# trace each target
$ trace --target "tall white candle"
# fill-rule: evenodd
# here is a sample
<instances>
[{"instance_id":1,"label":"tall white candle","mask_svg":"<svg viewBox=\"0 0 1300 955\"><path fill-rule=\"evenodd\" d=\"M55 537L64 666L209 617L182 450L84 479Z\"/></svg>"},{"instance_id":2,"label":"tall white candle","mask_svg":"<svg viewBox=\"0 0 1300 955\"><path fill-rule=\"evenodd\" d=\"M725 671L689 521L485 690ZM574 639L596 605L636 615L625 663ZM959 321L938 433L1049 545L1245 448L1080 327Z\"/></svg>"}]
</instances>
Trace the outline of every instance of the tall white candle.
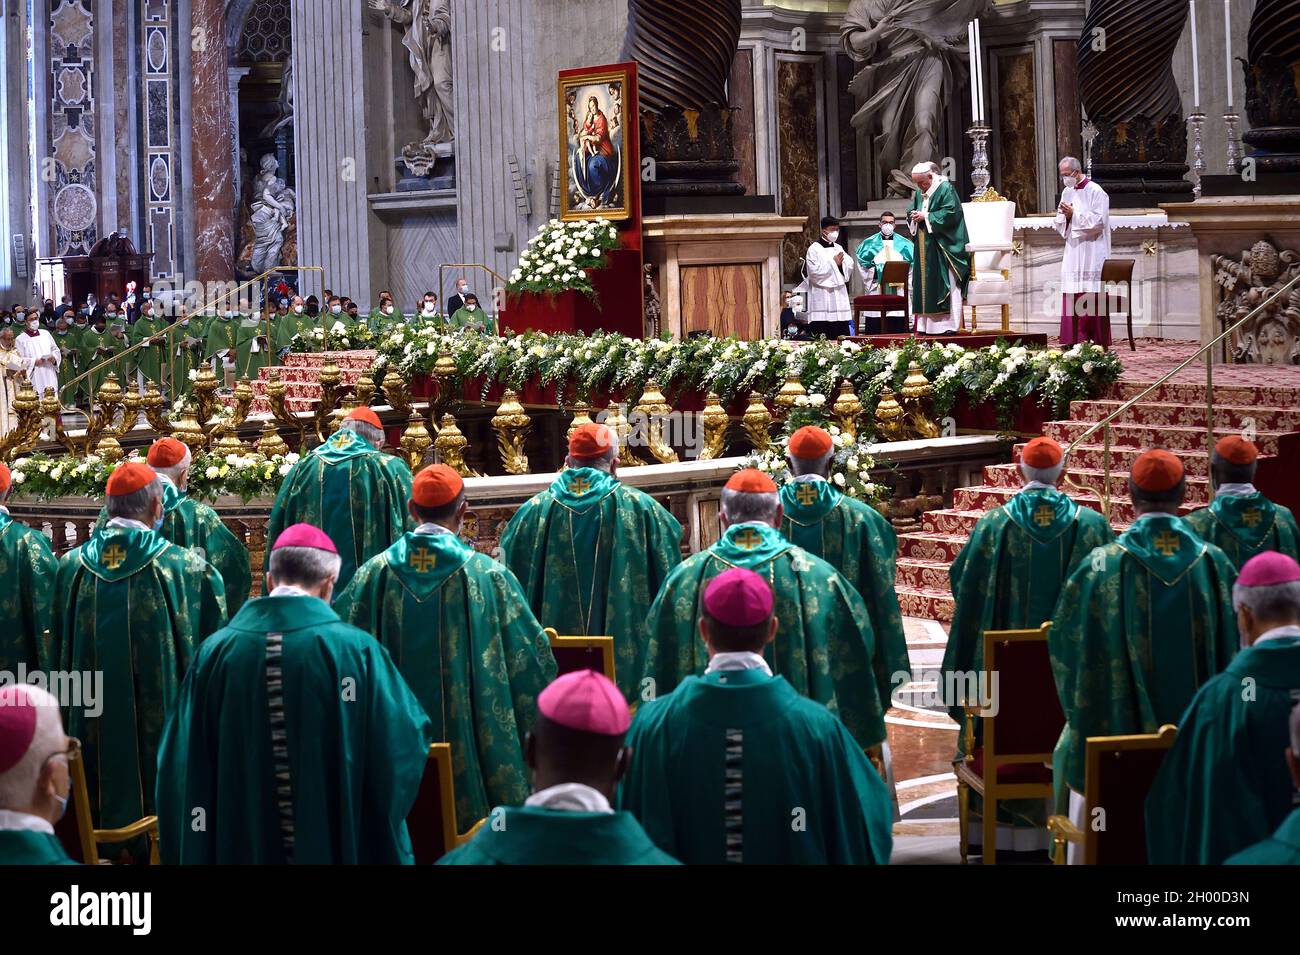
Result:
<instances>
[{"instance_id":1,"label":"tall white candle","mask_svg":"<svg viewBox=\"0 0 1300 955\"><path fill-rule=\"evenodd\" d=\"M977 126L979 119L979 112L977 88L977 55L975 41L974 20L968 23L968 44L970 68L970 91L972 124Z\"/></svg>"},{"instance_id":2,"label":"tall white candle","mask_svg":"<svg viewBox=\"0 0 1300 955\"><path fill-rule=\"evenodd\" d=\"M1225 46L1227 91L1227 111L1233 111L1233 75L1232 36L1230 6L1230 0L1224 0Z\"/></svg>"},{"instance_id":3,"label":"tall white candle","mask_svg":"<svg viewBox=\"0 0 1300 955\"><path fill-rule=\"evenodd\" d=\"M1194 109L1199 110L1200 106L1200 86L1196 11L1195 0L1189 0L1191 44L1194 102Z\"/></svg>"},{"instance_id":4,"label":"tall white candle","mask_svg":"<svg viewBox=\"0 0 1300 955\"><path fill-rule=\"evenodd\" d=\"M985 79L982 66L982 57L981 53L982 43L980 22L977 17L974 22L977 87L977 94L979 110L979 123L984 124L986 120L985 111L985 104L986 92L984 83Z\"/></svg>"}]
</instances>

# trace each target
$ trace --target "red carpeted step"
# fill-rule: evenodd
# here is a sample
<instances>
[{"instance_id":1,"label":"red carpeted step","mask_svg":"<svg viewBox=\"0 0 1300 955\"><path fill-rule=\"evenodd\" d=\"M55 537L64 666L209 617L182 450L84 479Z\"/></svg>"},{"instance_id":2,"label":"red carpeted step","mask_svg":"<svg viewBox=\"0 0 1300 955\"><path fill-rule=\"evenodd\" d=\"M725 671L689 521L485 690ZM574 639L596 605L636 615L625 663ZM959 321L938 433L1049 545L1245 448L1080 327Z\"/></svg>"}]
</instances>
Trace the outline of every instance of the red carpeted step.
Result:
<instances>
[{"instance_id":1,"label":"red carpeted step","mask_svg":"<svg viewBox=\"0 0 1300 955\"><path fill-rule=\"evenodd\" d=\"M951 562L946 560L920 560L908 558L897 560L896 584L907 589L933 591L941 592L951 587L948 572Z\"/></svg>"},{"instance_id":2,"label":"red carpeted step","mask_svg":"<svg viewBox=\"0 0 1300 955\"><path fill-rule=\"evenodd\" d=\"M985 486L1006 488L1015 493L1022 485L1020 470L1016 464L986 466L983 471ZM1071 467L1066 475L1070 481L1099 495L1105 478L1104 470ZM1210 501L1209 481L1207 477L1190 475L1187 479L1187 503L1199 505L1206 504ZM1128 472L1112 467L1110 478L1110 493L1112 497L1125 497L1128 493Z\"/></svg>"},{"instance_id":3,"label":"red carpeted step","mask_svg":"<svg viewBox=\"0 0 1300 955\"><path fill-rule=\"evenodd\" d=\"M1162 426L1158 425L1116 424L1111 426L1112 444L1140 448L1158 447L1177 452L1190 451L1205 451L1207 447L1207 431L1203 428ZM1085 421L1052 421L1044 424L1044 434L1066 445L1082 437L1092 425ZM1278 453L1278 441L1282 432L1272 431L1258 431L1253 439L1262 454L1274 455ZM1099 429L1087 438L1089 444L1102 445L1103 433ZM1239 430L1215 427L1216 439L1232 434L1240 434Z\"/></svg>"},{"instance_id":4,"label":"red carpeted step","mask_svg":"<svg viewBox=\"0 0 1300 955\"><path fill-rule=\"evenodd\" d=\"M902 615L933 620L949 624L953 618L954 600L950 591L939 590L931 591L923 591L899 587L897 591Z\"/></svg>"},{"instance_id":5,"label":"red carpeted step","mask_svg":"<svg viewBox=\"0 0 1300 955\"><path fill-rule=\"evenodd\" d=\"M1258 405L1222 406L1216 404L1213 411L1216 427L1242 430L1285 432L1300 430L1300 407L1281 408ZM1151 403L1143 402L1131 407L1116 419L1116 423L1199 428L1205 429L1207 415L1205 406L1171 403ZM1116 400L1072 401L1070 408L1069 420L1093 422L1101 420L1121 407L1123 402Z\"/></svg>"},{"instance_id":6,"label":"red carpeted step","mask_svg":"<svg viewBox=\"0 0 1300 955\"><path fill-rule=\"evenodd\" d=\"M1215 404L1234 406L1246 406L1257 405L1275 408L1286 408L1300 406L1300 388L1294 385L1261 383L1257 385L1216 384L1214 391ZM1142 401L1198 405L1203 408L1206 402L1206 386L1204 382L1179 381L1164 383ZM1151 383L1123 381L1112 386L1106 397L1127 400L1138 395ZM1267 369L1260 368L1259 371L1267 373Z\"/></svg>"},{"instance_id":7,"label":"red carpeted step","mask_svg":"<svg viewBox=\"0 0 1300 955\"><path fill-rule=\"evenodd\" d=\"M911 532L898 535L898 558L903 559L936 560L950 561L955 560L968 539L967 535L942 534L923 532Z\"/></svg>"}]
</instances>

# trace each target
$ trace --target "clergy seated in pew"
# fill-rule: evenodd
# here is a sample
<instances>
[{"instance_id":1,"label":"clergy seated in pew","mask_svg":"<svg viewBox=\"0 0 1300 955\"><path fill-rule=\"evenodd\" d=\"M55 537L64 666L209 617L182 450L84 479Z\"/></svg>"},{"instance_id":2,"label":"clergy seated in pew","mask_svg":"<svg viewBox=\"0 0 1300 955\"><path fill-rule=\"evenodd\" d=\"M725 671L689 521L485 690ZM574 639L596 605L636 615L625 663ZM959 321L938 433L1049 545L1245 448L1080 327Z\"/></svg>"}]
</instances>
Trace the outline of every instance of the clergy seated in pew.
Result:
<instances>
[{"instance_id":1,"label":"clergy seated in pew","mask_svg":"<svg viewBox=\"0 0 1300 955\"><path fill-rule=\"evenodd\" d=\"M1035 810L1046 819L1046 807L1052 795L1051 752L1064 724L1064 716L1054 690L1048 646L1050 623L1033 630L986 631L981 655L985 671L997 675L996 692L992 683L970 687L980 698L963 706L963 756L953 763L958 786L960 849L964 863L972 844L970 819L972 796L980 797L981 838L977 844L984 864L996 864L999 849L997 827L1000 803L1012 800L1029 807L1026 819L1033 819ZM1032 851L1035 844L1025 839L1028 849L1016 847L1019 852ZM977 741L976 722L981 729Z\"/></svg>"},{"instance_id":2,"label":"clergy seated in pew","mask_svg":"<svg viewBox=\"0 0 1300 955\"><path fill-rule=\"evenodd\" d=\"M783 676L775 675L761 651L780 636L773 592L762 575L734 567L713 577L704 589L696 628L709 657L703 676L688 676L672 693L641 704L627 741L633 757L620 791L620 806L636 816L659 848L688 864L888 864L892 847L890 794L857 740L826 707L799 694Z\"/></svg>"},{"instance_id":3,"label":"clergy seated in pew","mask_svg":"<svg viewBox=\"0 0 1300 955\"><path fill-rule=\"evenodd\" d=\"M1154 448L1139 455L1132 465L1128 490L1138 518L1118 540L1098 548L1069 576L1054 613L1049 639L1055 681L1066 719L1053 759L1057 810L1076 820L1083 807L1085 741L1090 737L1155 733L1165 724L1177 725L1199 687L1225 669L1239 646L1231 595L1236 572L1225 552L1199 538L1176 514L1186 493L1182 462L1170 452Z\"/></svg>"},{"instance_id":4,"label":"clergy seated in pew","mask_svg":"<svg viewBox=\"0 0 1300 955\"><path fill-rule=\"evenodd\" d=\"M1115 540L1109 524L1099 512L1081 506L1057 489L1066 468L1062 449L1054 439L1038 436L1027 443L1019 463L1023 488L1003 506L982 515L949 571L956 603L942 666L945 686L956 686L986 670L983 654L985 632L1033 628L1050 619L1067 577L1095 548ZM1045 826L1048 808L1042 800L1002 799L998 805L998 851L1041 852L1049 849ZM965 723L964 709L954 699L948 713L959 726ZM970 792L970 810L981 815L981 796ZM975 746L981 745L983 719L974 723ZM956 760L965 757L965 737L959 733ZM983 834L983 826L968 830L975 845Z\"/></svg>"},{"instance_id":5,"label":"clergy seated in pew","mask_svg":"<svg viewBox=\"0 0 1300 955\"><path fill-rule=\"evenodd\" d=\"M375 412L367 407L350 410L336 433L297 462L281 484L268 521L267 538L273 541L286 526L303 522L321 528L337 544L342 561L338 589L343 592L359 565L398 542L407 529L406 515L413 477L404 458L382 452L385 438L382 423Z\"/></svg>"},{"instance_id":6,"label":"clergy seated in pew","mask_svg":"<svg viewBox=\"0 0 1300 955\"><path fill-rule=\"evenodd\" d=\"M1287 717L1300 698L1300 566L1291 556L1266 551L1246 561L1232 591L1243 647L1224 671L1203 685L1180 720L1179 735L1153 786L1147 808L1147 840L1151 863L1219 865L1231 855L1265 839L1285 822L1292 809L1294 792L1281 755L1289 746Z\"/></svg>"},{"instance_id":7,"label":"clergy seated in pew","mask_svg":"<svg viewBox=\"0 0 1300 955\"><path fill-rule=\"evenodd\" d=\"M722 490L720 509L721 537L715 544L683 561L669 577L648 611L649 640L641 657L641 677L656 696L664 696L687 678L703 673L708 663L707 647L699 633L699 605L709 580L733 566L759 572L772 585L779 628L775 642L759 648L772 672L781 675L796 692L824 705L842 720L861 748L872 747L886 740L882 700L888 700L892 675L874 636L867 606L854 587L832 565L796 546L780 535L783 513L777 488L769 476L753 468L734 473Z\"/></svg>"},{"instance_id":8,"label":"clergy seated in pew","mask_svg":"<svg viewBox=\"0 0 1300 955\"><path fill-rule=\"evenodd\" d=\"M75 865L56 833L55 826L63 815L70 796L69 750L74 741L65 735L57 699L43 689L25 683L0 686L0 865Z\"/></svg>"},{"instance_id":9,"label":"clergy seated in pew","mask_svg":"<svg viewBox=\"0 0 1300 955\"><path fill-rule=\"evenodd\" d=\"M12 477L8 466L0 461L0 566L9 569L0 576L0 614L6 623L0 630L0 671L16 674L23 665L30 672L45 670L52 665L47 662L49 629L53 612L53 581L59 564L44 534L12 519L5 506L12 490Z\"/></svg>"},{"instance_id":10,"label":"clergy seated in pew","mask_svg":"<svg viewBox=\"0 0 1300 955\"><path fill-rule=\"evenodd\" d=\"M434 464L418 472L407 508L416 526L387 549L364 563L334 603L336 612L345 621L373 635L387 651L433 722L433 740L450 743L455 759L458 827L464 832L497 805L520 805L529 793L522 741L534 721L537 696L555 676L556 666L544 630L531 611L518 582L508 568L464 543L458 536L468 508L463 479L448 465Z\"/></svg>"},{"instance_id":11,"label":"clergy seated in pew","mask_svg":"<svg viewBox=\"0 0 1300 955\"><path fill-rule=\"evenodd\" d=\"M429 865L470 840L487 819L481 819L467 832L461 833L457 827L453 761L450 743L430 743L426 766L415 802L407 816L407 828L412 842L415 865Z\"/></svg>"},{"instance_id":12,"label":"clergy seated in pew","mask_svg":"<svg viewBox=\"0 0 1300 955\"><path fill-rule=\"evenodd\" d=\"M191 450L177 439L166 437L155 442L148 450L146 461L162 482L164 517L157 533L177 546L192 548L219 572L224 586L228 615L236 613L248 596L251 589L250 557L246 546L221 520L214 509L186 496L192 459ZM107 508L101 510L96 527L103 527L108 521Z\"/></svg>"},{"instance_id":13,"label":"clergy seated in pew","mask_svg":"<svg viewBox=\"0 0 1300 955\"><path fill-rule=\"evenodd\" d=\"M1224 864L1233 865L1300 865L1300 805L1297 805L1271 836L1229 857ZM1300 705L1292 708L1289 718L1289 743L1283 758L1290 776L1290 787L1293 792L1300 792Z\"/></svg>"},{"instance_id":14,"label":"clergy seated in pew","mask_svg":"<svg viewBox=\"0 0 1300 955\"><path fill-rule=\"evenodd\" d=\"M617 437L603 423L578 426L570 437L566 467L549 487L522 504L500 534L501 558L518 579L536 618L566 635L614 635L619 684L629 702L638 698L638 654L647 639L646 612L670 572L681 562L682 527L667 509L645 493L618 480L619 450Z\"/></svg>"},{"instance_id":15,"label":"clergy seated in pew","mask_svg":"<svg viewBox=\"0 0 1300 955\"><path fill-rule=\"evenodd\" d=\"M1047 822L1053 837L1053 861L1057 864L1116 865L1138 866L1147 864L1144 808L1154 779L1178 733L1174 725L1166 724L1155 733L1090 738L1086 739L1084 793L1069 816L1053 815Z\"/></svg>"},{"instance_id":16,"label":"clergy seated in pew","mask_svg":"<svg viewBox=\"0 0 1300 955\"><path fill-rule=\"evenodd\" d=\"M593 670L582 670L560 676L537 697L538 717L524 745L533 789L523 806L497 806L473 838L438 861L443 865L673 865L678 861L656 847L632 813L611 808L618 784L635 754L623 743L631 719L627 704L615 683Z\"/></svg>"},{"instance_id":17,"label":"clergy seated in pew","mask_svg":"<svg viewBox=\"0 0 1300 955\"><path fill-rule=\"evenodd\" d=\"M195 551L172 544L155 531L164 517L162 482L146 464L127 461L113 470L106 484L108 523L61 558L52 590L57 594L51 631L52 658L63 673L102 671L102 705L69 706L67 722L68 733L82 740L91 816L99 828L118 829L154 813L160 737L200 641L227 624L223 582L215 569ZM149 848L143 839L123 846L117 858L144 859Z\"/></svg>"},{"instance_id":18,"label":"clergy seated in pew","mask_svg":"<svg viewBox=\"0 0 1300 955\"><path fill-rule=\"evenodd\" d=\"M614 642L612 636L580 636L560 635L551 627L544 629L556 663L557 675L588 669L601 673L616 682L616 672Z\"/></svg>"},{"instance_id":19,"label":"clergy seated in pew","mask_svg":"<svg viewBox=\"0 0 1300 955\"><path fill-rule=\"evenodd\" d=\"M1254 486L1258 454L1256 446L1237 435L1228 435L1217 442L1211 457L1211 474L1215 491L1214 499L1210 504L1187 515L1185 520L1200 537L1222 548L1238 569L1250 558L1265 551L1275 551L1300 560L1300 530L1291 510L1268 500Z\"/></svg>"},{"instance_id":20,"label":"clergy seated in pew","mask_svg":"<svg viewBox=\"0 0 1300 955\"><path fill-rule=\"evenodd\" d=\"M432 725L386 651L371 635L342 622L328 604L342 563L334 543L318 528L300 524L285 529L271 544L266 596L248 601L230 623L202 642L165 730L158 762L158 800L162 859L169 864L411 864L414 858L405 820L415 802L426 767Z\"/></svg>"}]
</instances>

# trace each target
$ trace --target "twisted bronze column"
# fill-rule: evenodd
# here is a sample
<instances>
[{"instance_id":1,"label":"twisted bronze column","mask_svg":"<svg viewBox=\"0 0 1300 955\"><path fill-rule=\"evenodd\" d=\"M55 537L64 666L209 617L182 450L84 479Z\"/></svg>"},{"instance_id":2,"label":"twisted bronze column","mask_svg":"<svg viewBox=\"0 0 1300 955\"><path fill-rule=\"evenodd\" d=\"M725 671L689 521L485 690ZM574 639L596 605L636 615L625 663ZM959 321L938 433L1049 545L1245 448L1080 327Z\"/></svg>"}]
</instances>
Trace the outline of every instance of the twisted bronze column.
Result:
<instances>
[{"instance_id":1,"label":"twisted bronze column","mask_svg":"<svg viewBox=\"0 0 1300 955\"><path fill-rule=\"evenodd\" d=\"M1300 172L1300 99L1297 95L1296 78L1300 73L1300 5L1293 0L1257 0L1249 26L1246 58L1243 64L1245 73L1246 113L1252 128L1241 137L1251 147L1257 170L1263 172Z\"/></svg>"}]
</instances>

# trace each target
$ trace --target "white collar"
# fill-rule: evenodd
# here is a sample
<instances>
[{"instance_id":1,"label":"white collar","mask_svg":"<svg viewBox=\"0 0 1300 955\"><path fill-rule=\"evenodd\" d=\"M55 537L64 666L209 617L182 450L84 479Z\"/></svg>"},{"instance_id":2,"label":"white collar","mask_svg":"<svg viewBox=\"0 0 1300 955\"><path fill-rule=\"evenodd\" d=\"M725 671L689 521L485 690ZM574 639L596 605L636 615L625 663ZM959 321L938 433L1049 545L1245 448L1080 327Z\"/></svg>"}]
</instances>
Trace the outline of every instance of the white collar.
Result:
<instances>
[{"instance_id":1,"label":"white collar","mask_svg":"<svg viewBox=\"0 0 1300 955\"><path fill-rule=\"evenodd\" d=\"M935 172L932 176L932 180L930 188L923 193L927 198L933 196L942 183L947 181L945 177Z\"/></svg>"},{"instance_id":2,"label":"white collar","mask_svg":"<svg viewBox=\"0 0 1300 955\"><path fill-rule=\"evenodd\" d=\"M161 472L155 472L158 478L163 481L179 489L173 480L167 475Z\"/></svg>"},{"instance_id":3,"label":"white collar","mask_svg":"<svg viewBox=\"0 0 1300 955\"><path fill-rule=\"evenodd\" d=\"M824 482L826 478L817 474L803 474L793 478L793 483L804 483L820 481Z\"/></svg>"},{"instance_id":4,"label":"white collar","mask_svg":"<svg viewBox=\"0 0 1300 955\"><path fill-rule=\"evenodd\" d=\"M1035 480L1024 483L1021 489L1022 491L1035 490L1054 490L1055 486Z\"/></svg>"},{"instance_id":5,"label":"white collar","mask_svg":"<svg viewBox=\"0 0 1300 955\"><path fill-rule=\"evenodd\" d=\"M141 521L119 517L114 517L107 521L106 527L134 529L153 530L150 526Z\"/></svg>"},{"instance_id":6,"label":"white collar","mask_svg":"<svg viewBox=\"0 0 1300 955\"><path fill-rule=\"evenodd\" d=\"M1134 523L1147 518L1170 518L1178 516L1161 511L1150 511L1136 517Z\"/></svg>"},{"instance_id":7,"label":"white collar","mask_svg":"<svg viewBox=\"0 0 1300 955\"><path fill-rule=\"evenodd\" d=\"M1253 645L1257 645L1267 640L1289 637L1300 637L1300 625L1285 625L1265 632L1256 638Z\"/></svg>"},{"instance_id":8,"label":"white collar","mask_svg":"<svg viewBox=\"0 0 1300 955\"><path fill-rule=\"evenodd\" d=\"M420 525L415 529L414 533L426 535L437 535L454 534L455 532L443 526L433 522L428 522Z\"/></svg>"},{"instance_id":9,"label":"white collar","mask_svg":"<svg viewBox=\"0 0 1300 955\"><path fill-rule=\"evenodd\" d=\"M46 819L29 813L10 810L0 809L0 831L34 831L54 835L55 831L53 825Z\"/></svg>"},{"instance_id":10,"label":"white collar","mask_svg":"<svg viewBox=\"0 0 1300 955\"><path fill-rule=\"evenodd\" d=\"M275 597L311 597L316 596L294 585L276 585L268 596Z\"/></svg>"},{"instance_id":11,"label":"white collar","mask_svg":"<svg viewBox=\"0 0 1300 955\"><path fill-rule=\"evenodd\" d=\"M1258 492L1252 483L1225 483L1217 487L1216 492L1216 496L1225 496L1242 497L1254 495Z\"/></svg>"},{"instance_id":12,"label":"white collar","mask_svg":"<svg viewBox=\"0 0 1300 955\"><path fill-rule=\"evenodd\" d=\"M593 788L581 783L562 783L531 794L525 801L525 806L561 811L613 814L614 811L605 795Z\"/></svg>"},{"instance_id":13,"label":"white collar","mask_svg":"<svg viewBox=\"0 0 1300 955\"><path fill-rule=\"evenodd\" d=\"M768 664L761 654L747 651L716 653L711 657L706 668L705 673L760 669L770 676L772 672Z\"/></svg>"},{"instance_id":14,"label":"white collar","mask_svg":"<svg viewBox=\"0 0 1300 955\"><path fill-rule=\"evenodd\" d=\"M0 512L7 516L10 515L9 509L4 505L0 505Z\"/></svg>"}]
</instances>

